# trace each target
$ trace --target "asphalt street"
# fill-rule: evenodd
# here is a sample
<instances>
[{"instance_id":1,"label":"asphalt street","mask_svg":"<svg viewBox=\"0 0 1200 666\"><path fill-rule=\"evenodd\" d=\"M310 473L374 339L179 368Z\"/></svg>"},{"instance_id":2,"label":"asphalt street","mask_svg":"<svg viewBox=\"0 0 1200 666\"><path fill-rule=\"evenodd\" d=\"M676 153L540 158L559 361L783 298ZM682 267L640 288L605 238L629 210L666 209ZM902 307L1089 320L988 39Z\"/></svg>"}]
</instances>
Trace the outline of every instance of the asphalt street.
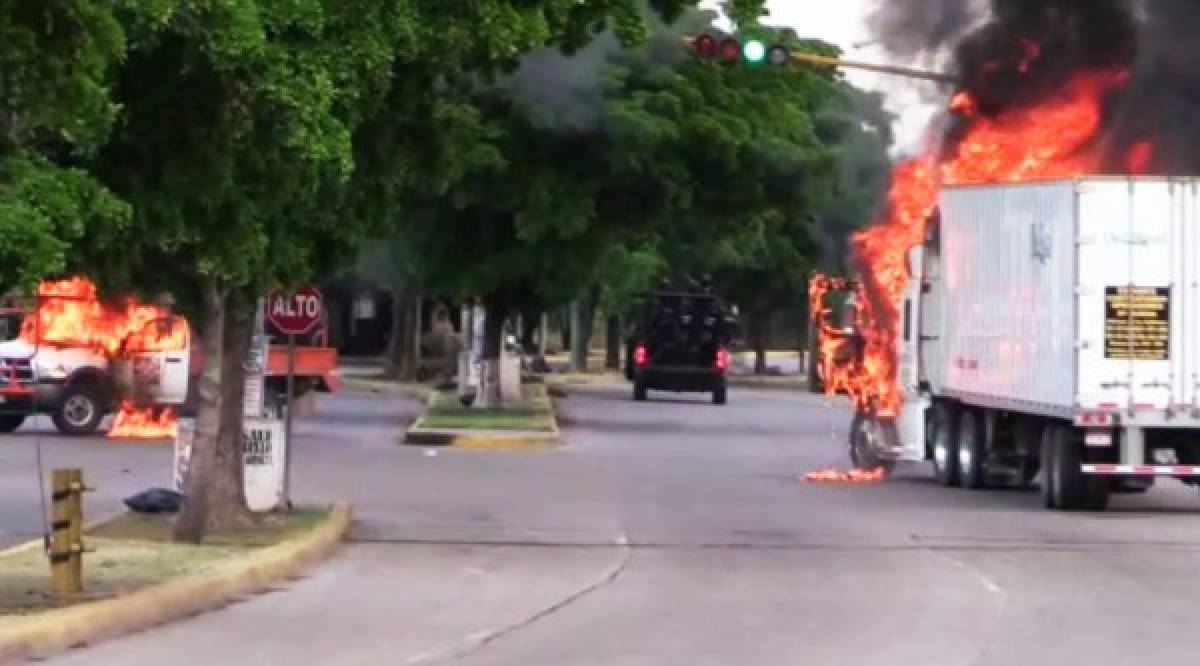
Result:
<instances>
[{"instance_id":1,"label":"asphalt street","mask_svg":"<svg viewBox=\"0 0 1200 666\"><path fill-rule=\"evenodd\" d=\"M560 405L569 445L560 450L522 453L418 449L397 446L403 427L419 407L399 396L346 393L323 400L318 420L300 426L295 491L310 502L346 497L356 504L352 543L308 577L219 611L51 659L53 664L205 664L234 659L244 663L542 665L1009 664L1086 662L1090 665L1190 661L1200 646L1185 624L1200 599L1200 581L1190 574L1200 566L1200 495L1169 481L1144 496L1115 497L1109 513L1065 514L1042 511L1036 491L968 491L936 487L924 466L900 470L893 480L874 486L815 485L799 478L822 465L844 465L849 410L839 402L783 391L734 391L727 407L710 406L702 397L653 395L650 403L633 403L624 385L577 388ZM79 462L97 479L96 513L115 508L122 495L169 478L170 452L161 447L45 437L46 460ZM36 534L36 493L29 495L33 437L25 432L0 443L0 529Z\"/></svg>"}]
</instances>

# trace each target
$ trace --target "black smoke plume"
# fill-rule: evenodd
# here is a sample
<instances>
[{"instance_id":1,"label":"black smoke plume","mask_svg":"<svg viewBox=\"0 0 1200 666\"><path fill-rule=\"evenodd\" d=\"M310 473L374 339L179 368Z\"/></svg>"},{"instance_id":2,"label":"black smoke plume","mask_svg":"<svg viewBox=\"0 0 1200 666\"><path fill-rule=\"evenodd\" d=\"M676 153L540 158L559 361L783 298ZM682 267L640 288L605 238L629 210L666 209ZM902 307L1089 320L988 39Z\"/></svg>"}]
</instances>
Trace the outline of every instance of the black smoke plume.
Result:
<instances>
[{"instance_id":1,"label":"black smoke plume","mask_svg":"<svg viewBox=\"0 0 1200 666\"><path fill-rule=\"evenodd\" d=\"M1122 171L1128 150L1135 142L1148 141L1154 148L1150 171L1171 175L1200 175L1200 67L1195 66L1200 52L1200 3L1195 0L988 0L983 16L964 0L881 0L869 21L877 39L896 57L911 60L946 52L958 77L958 89L970 92L984 113L994 115L1011 108L1032 105L1056 93L1079 71L1123 69L1129 71L1129 83L1108 101L1102 141L1111 153L1109 171ZM951 123L948 138L951 143L961 128Z\"/></svg>"}]
</instances>

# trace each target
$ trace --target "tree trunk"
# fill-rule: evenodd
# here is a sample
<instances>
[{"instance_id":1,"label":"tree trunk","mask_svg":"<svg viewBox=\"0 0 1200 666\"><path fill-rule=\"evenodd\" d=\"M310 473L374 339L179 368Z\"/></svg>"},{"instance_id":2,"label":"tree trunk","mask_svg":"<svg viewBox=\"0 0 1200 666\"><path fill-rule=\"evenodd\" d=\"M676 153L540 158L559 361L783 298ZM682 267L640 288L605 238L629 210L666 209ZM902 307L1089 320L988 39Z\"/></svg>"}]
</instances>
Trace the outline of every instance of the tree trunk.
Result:
<instances>
[{"instance_id":1,"label":"tree trunk","mask_svg":"<svg viewBox=\"0 0 1200 666\"><path fill-rule=\"evenodd\" d=\"M520 345L523 353L527 355L538 355L539 347L537 336L542 317L541 313L533 310L525 310L522 314L522 325L519 332L520 338Z\"/></svg>"},{"instance_id":2,"label":"tree trunk","mask_svg":"<svg viewBox=\"0 0 1200 666\"><path fill-rule=\"evenodd\" d=\"M406 343L404 336L407 314L405 308L405 295L401 289L392 289L392 317L388 343L384 361L384 374L387 379L400 379L403 373L403 355Z\"/></svg>"},{"instance_id":3,"label":"tree trunk","mask_svg":"<svg viewBox=\"0 0 1200 666\"><path fill-rule=\"evenodd\" d=\"M244 490L244 414L245 364L249 351L255 323L255 309L245 295L240 299L235 295L230 300L225 319L220 411L221 419L215 459L214 475L211 481L208 496L209 505L207 527L211 531L227 531L252 526L254 521L246 505ZM289 397L289 409L294 403L293 398Z\"/></svg>"},{"instance_id":4,"label":"tree trunk","mask_svg":"<svg viewBox=\"0 0 1200 666\"><path fill-rule=\"evenodd\" d=\"M754 312L751 318L751 341L755 354L754 374L759 375L766 374L768 369L767 360L767 333L770 327L771 317L768 311L764 310Z\"/></svg>"},{"instance_id":5,"label":"tree trunk","mask_svg":"<svg viewBox=\"0 0 1200 666\"><path fill-rule=\"evenodd\" d=\"M500 361L502 353L504 325L509 313L510 306L504 298L493 296L484 299L485 316L484 321L484 336L482 342L482 357L484 364L482 375L482 386L480 392L480 407L499 407L503 404L500 382Z\"/></svg>"},{"instance_id":6,"label":"tree trunk","mask_svg":"<svg viewBox=\"0 0 1200 666\"><path fill-rule=\"evenodd\" d=\"M607 319L606 336L606 355L605 368L611 370L619 370L621 366L620 361L621 333L620 318L614 315L609 315Z\"/></svg>"},{"instance_id":7,"label":"tree trunk","mask_svg":"<svg viewBox=\"0 0 1200 666\"><path fill-rule=\"evenodd\" d=\"M423 321L423 308L424 298L420 295L416 295L413 299L410 320L410 326L411 334L407 348L409 356L407 365L408 371L403 377L409 380L422 380L422 343Z\"/></svg>"},{"instance_id":8,"label":"tree trunk","mask_svg":"<svg viewBox=\"0 0 1200 666\"><path fill-rule=\"evenodd\" d=\"M191 454L184 484L184 499L182 508L173 525L172 536L177 541L199 543L203 540L208 522L209 504L208 492L215 473L217 443L220 425L220 398L225 307L225 298L215 278L208 278L203 286L203 325L201 336L204 352L204 366L202 375L198 379L197 394L198 400Z\"/></svg>"},{"instance_id":9,"label":"tree trunk","mask_svg":"<svg viewBox=\"0 0 1200 666\"><path fill-rule=\"evenodd\" d=\"M570 343L569 367L571 372L585 372L587 368L587 348L584 319L584 307L580 300L576 300L571 303L570 310Z\"/></svg>"}]
</instances>

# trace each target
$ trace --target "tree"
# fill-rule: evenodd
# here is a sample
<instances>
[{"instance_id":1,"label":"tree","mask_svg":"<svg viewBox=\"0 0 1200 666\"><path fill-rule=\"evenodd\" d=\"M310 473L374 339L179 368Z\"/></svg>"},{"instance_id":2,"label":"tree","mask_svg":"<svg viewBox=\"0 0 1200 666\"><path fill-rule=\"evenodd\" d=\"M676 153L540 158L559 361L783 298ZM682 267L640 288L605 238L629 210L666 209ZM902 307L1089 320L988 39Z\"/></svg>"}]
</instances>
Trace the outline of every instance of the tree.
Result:
<instances>
[{"instance_id":1,"label":"tree","mask_svg":"<svg viewBox=\"0 0 1200 666\"><path fill-rule=\"evenodd\" d=\"M248 524L241 482L241 364L257 296L270 284L290 284L351 255L364 229L353 220L339 218L333 207L352 170L352 129L382 92L407 18L393 13L392 3L288 2L234 1L217 3L197 0L168 6L155 23L136 33L114 84L114 95L124 109L118 129L98 157L96 169L106 183L134 204L137 232L123 239L130 250L120 255L91 251L87 260L108 275L122 275L129 284L168 284L198 303L201 337L206 353L192 462L186 484L187 502L176 524L176 537L198 542L206 531Z\"/></svg>"},{"instance_id":2,"label":"tree","mask_svg":"<svg viewBox=\"0 0 1200 666\"><path fill-rule=\"evenodd\" d=\"M125 31L115 12L122 3L113 0L87 3L61 2L36 3L4 0L0 2L0 291L30 286L46 275L72 268L70 247L89 231L95 241L111 249L110 240L130 219L130 207L99 184L83 166L86 160L106 139L117 111L106 85L110 71L121 60L125 47ZM154 11L154 2L135 8L138 19Z\"/></svg>"}]
</instances>

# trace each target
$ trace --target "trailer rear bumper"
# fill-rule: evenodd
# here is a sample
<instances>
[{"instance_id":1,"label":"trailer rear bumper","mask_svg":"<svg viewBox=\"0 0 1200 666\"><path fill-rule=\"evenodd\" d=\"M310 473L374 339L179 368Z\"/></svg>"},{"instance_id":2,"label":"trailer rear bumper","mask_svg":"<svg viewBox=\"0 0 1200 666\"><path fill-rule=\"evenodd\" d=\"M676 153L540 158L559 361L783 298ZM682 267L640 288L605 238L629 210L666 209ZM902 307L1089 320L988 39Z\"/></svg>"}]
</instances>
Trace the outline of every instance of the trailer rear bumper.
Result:
<instances>
[{"instance_id":1,"label":"trailer rear bumper","mask_svg":"<svg viewBox=\"0 0 1200 666\"><path fill-rule=\"evenodd\" d=\"M1173 477L1200 477L1200 466L1188 465L1136 465L1114 464L1082 464L1082 473L1090 475L1121 476L1150 476Z\"/></svg>"}]
</instances>

